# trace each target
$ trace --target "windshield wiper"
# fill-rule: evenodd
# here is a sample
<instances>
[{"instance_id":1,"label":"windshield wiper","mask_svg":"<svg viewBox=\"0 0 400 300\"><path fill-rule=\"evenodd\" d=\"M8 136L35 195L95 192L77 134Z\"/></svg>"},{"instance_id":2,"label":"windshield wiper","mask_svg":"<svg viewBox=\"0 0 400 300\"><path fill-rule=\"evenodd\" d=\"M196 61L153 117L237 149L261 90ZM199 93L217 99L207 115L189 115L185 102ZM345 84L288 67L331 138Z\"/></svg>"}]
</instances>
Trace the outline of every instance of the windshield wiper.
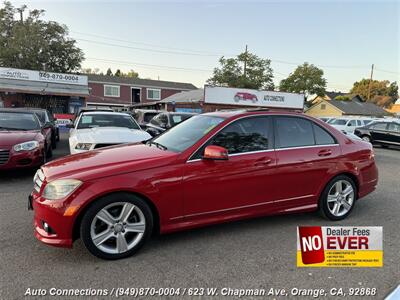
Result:
<instances>
[{"instance_id":1,"label":"windshield wiper","mask_svg":"<svg viewBox=\"0 0 400 300\"><path fill-rule=\"evenodd\" d=\"M149 141L145 143L151 145L153 144L157 147L162 150L166 150L169 149L165 146L159 143L153 141Z\"/></svg>"}]
</instances>

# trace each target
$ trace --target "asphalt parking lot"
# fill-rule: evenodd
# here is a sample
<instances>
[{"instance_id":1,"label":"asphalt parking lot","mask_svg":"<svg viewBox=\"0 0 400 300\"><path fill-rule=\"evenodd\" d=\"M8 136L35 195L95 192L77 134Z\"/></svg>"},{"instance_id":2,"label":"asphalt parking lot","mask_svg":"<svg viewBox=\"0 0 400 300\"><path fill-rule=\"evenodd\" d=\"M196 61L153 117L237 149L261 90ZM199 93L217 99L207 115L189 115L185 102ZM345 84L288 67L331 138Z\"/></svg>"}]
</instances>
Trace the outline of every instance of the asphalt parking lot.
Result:
<instances>
[{"instance_id":1,"label":"asphalt parking lot","mask_svg":"<svg viewBox=\"0 0 400 300\"><path fill-rule=\"evenodd\" d=\"M254 288L335 288L364 287L377 288L378 294L376 298L381 299L400 282L400 262L399 216L400 202L400 150L392 149L383 149L378 147L375 151L380 175L379 187L374 193L359 201L349 218L336 224L325 220L315 213L269 217L231 223L162 236L155 237L134 257L117 261L104 261L91 256L80 241L75 242L73 250L49 247L38 242L33 235L32 222L33 212L27 210L27 197L32 188L32 177L34 172L10 172L0 175L0 221L2 230L0 252L1 280L0 299L21 299L28 288L115 288L146 287L205 288L209 287ZM383 226L384 236L384 268L296 268L296 225L355 225ZM68 152L66 137L64 135L53 154L56 158Z\"/></svg>"}]
</instances>

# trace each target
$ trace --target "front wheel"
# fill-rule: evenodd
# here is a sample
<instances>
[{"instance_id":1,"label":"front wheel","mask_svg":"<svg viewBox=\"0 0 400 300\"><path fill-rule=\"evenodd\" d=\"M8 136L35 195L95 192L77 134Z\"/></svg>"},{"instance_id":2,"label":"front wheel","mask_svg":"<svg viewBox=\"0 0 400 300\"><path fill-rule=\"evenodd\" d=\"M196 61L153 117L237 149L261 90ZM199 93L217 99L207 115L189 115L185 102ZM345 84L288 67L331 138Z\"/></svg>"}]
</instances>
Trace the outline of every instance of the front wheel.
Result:
<instances>
[{"instance_id":1,"label":"front wheel","mask_svg":"<svg viewBox=\"0 0 400 300\"><path fill-rule=\"evenodd\" d=\"M91 253L99 258L113 260L127 257L132 255L140 249L151 234L153 226L153 217L149 206L141 199L134 195L123 193L117 193L100 199L93 204L88 210L83 217L81 225L81 237L86 247Z\"/></svg>"},{"instance_id":2,"label":"front wheel","mask_svg":"<svg viewBox=\"0 0 400 300\"><path fill-rule=\"evenodd\" d=\"M347 217L351 212L354 206L356 198L357 193L357 189L355 184L353 180L347 176L341 175L332 179L327 185L321 195L319 205L321 214L326 218L330 220L341 220Z\"/></svg>"},{"instance_id":3,"label":"front wheel","mask_svg":"<svg viewBox=\"0 0 400 300\"><path fill-rule=\"evenodd\" d=\"M362 139L363 140L367 142L371 143L371 138L367 135L365 135L361 137Z\"/></svg>"}]
</instances>

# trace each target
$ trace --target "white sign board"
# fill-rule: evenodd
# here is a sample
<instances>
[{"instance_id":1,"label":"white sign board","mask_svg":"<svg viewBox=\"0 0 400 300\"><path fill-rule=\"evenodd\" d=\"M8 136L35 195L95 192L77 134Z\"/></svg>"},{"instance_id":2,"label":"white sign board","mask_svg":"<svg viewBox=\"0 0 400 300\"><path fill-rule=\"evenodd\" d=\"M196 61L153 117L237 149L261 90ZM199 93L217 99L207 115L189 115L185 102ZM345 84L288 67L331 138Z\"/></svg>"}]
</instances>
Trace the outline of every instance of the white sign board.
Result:
<instances>
[{"instance_id":1,"label":"white sign board","mask_svg":"<svg viewBox=\"0 0 400 300\"><path fill-rule=\"evenodd\" d=\"M304 101L304 95L291 93L268 91L264 91L248 89L221 87L205 86L204 91L204 102L211 104L222 104L263 107L280 108L303 109Z\"/></svg>"},{"instance_id":2,"label":"white sign board","mask_svg":"<svg viewBox=\"0 0 400 300\"><path fill-rule=\"evenodd\" d=\"M70 74L56 73L40 71L17 69L0 67L0 79L10 79L19 80L34 81L54 83L68 84L79 85L88 85L88 80L87 76L81 75Z\"/></svg>"}]
</instances>

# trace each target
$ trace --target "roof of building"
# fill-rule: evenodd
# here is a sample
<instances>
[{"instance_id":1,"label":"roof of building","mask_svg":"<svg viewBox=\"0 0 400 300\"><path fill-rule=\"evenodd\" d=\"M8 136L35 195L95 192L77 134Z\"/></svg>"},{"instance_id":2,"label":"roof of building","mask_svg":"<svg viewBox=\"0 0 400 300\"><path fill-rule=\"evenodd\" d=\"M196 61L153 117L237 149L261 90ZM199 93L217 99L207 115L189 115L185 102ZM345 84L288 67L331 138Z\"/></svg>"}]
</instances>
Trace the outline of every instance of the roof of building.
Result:
<instances>
[{"instance_id":1,"label":"roof of building","mask_svg":"<svg viewBox=\"0 0 400 300\"><path fill-rule=\"evenodd\" d=\"M180 92L163 99L164 100L159 101L159 103L169 103L174 102L176 103L199 102L204 100L204 89L194 89L196 90L186 91Z\"/></svg>"},{"instance_id":2,"label":"roof of building","mask_svg":"<svg viewBox=\"0 0 400 300\"><path fill-rule=\"evenodd\" d=\"M133 85L143 86L156 87L166 88L181 89L185 89L189 90L196 89L196 86L190 83L186 83L166 81L147 79L136 78L122 77L112 76L93 74L87 74L89 83L92 82L106 82Z\"/></svg>"},{"instance_id":3,"label":"roof of building","mask_svg":"<svg viewBox=\"0 0 400 300\"><path fill-rule=\"evenodd\" d=\"M326 96L330 98L330 100L332 100L339 96L344 96L348 95L348 93L336 92L325 92Z\"/></svg>"},{"instance_id":4,"label":"roof of building","mask_svg":"<svg viewBox=\"0 0 400 300\"><path fill-rule=\"evenodd\" d=\"M369 102L364 102L353 98L352 100L342 100L344 101L337 100L333 100L327 101L346 114L351 115L361 115L376 116L380 116L387 115L387 112L382 108L373 103Z\"/></svg>"}]
</instances>

